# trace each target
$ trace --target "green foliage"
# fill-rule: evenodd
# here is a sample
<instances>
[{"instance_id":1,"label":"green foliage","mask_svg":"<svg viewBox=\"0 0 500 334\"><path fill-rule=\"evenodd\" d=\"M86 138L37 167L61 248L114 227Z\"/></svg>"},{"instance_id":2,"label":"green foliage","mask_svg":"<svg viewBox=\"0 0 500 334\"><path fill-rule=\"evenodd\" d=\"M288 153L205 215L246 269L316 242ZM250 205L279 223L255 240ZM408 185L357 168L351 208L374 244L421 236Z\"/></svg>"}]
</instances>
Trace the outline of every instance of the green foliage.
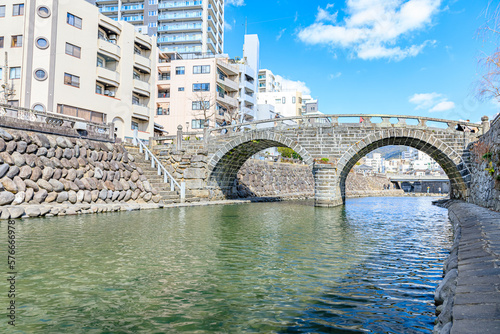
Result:
<instances>
[{"instance_id":1,"label":"green foliage","mask_svg":"<svg viewBox=\"0 0 500 334\"><path fill-rule=\"evenodd\" d=\"M490 175L494 175L495 171L494 166L493 168L493 164L490 160L489 166L488 164L488 168L484 169L489 172Z\"/></svg>"},{"instance_id":2,"label":"green foliage","mask_svg":"<svg viewBox=\"0 0 500 334\"><path fill-rule=\"evenodd\" d=\"M329 162L329 159L327 158L321 158L321 161L327 163L325 162Z\"/></svg>"},{"instance_id":3,"label":"green foliage","mask_svg":"<svg viewBox=\"0 0 500 334\"><path fill-rule=\"evenodd\" d=\"M481 157L485 160L491 161L493 153L492 152L488 152L486 153Z\"/></svg>"},{"instance_id":4,"label":"green foliage","mask_svg":"<svg viewBox=\"0 0 500 334\"><path fill-rule=\"evenodd\" d=\"M298 160L303 160L301 156L293 150L289 148L285 147L279 147L278 150L282 157L286 158L290 158Z\"/></svg>"}]
</instances>

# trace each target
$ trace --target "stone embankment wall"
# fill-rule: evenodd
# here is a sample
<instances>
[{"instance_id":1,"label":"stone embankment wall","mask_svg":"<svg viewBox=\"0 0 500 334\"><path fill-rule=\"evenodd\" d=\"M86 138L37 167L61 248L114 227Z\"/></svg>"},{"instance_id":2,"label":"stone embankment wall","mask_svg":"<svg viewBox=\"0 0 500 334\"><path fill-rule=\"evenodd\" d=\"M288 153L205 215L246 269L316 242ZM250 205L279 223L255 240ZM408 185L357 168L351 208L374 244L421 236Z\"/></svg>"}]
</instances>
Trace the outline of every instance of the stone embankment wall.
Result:
<instances>
[{"instance_id":1,"label":"stone embankment wall","mask_svg":"<svg viewBox=\"0 0 500 334\"><path fill-rule=\"evenodd\" d=\"M490 131L481 137L479 141L471 145L471 180L470 195L468 201L477 205L497 211L500 211L500 115L492 124Z\"/></svg>"},{"instance_id":2,"label":"stone embankment wall","mask_svg":"<svg viewBox=\"0 0 500 334\"><path fill-rule=\"evenodd\" d=\"M127 202L134 203L159 202L161 198L148 182L141 169L135 165L134 159L121 145L94 141L13 130L0 129L0 202L1 218L6 219L25 214L24 207L31 205L48 204L97 204Z\"/></svg>"}]
</instances>

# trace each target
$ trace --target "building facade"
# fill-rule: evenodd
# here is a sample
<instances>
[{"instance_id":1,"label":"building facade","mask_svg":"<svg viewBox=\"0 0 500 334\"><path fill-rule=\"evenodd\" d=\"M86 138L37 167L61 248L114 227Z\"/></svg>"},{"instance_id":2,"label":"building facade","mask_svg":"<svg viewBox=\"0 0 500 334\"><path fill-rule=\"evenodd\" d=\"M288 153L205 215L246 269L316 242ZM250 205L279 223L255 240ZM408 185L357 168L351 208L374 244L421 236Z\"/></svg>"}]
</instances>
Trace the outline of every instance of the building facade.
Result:
<instances>
[{"instance_id":1,"label":"building facade","mask_svg":"<svg viewBox=\"0 0 500 334\"><path fill-rule=\"evenodd\" d=\"M293 117L302 115L302 93L299 91L292 90L290 91L266 92L259 92L258 94L257 101L259 105L265 105L269 104L274 106L274 111L281 117Z\"/></svg>"},{"instance_id":2,"label":"building facade","mask_svg":"<svg viewBox=\"0 0 500 334\"><path fill-rule=\"evenodd\" d=\"M150 36L157 36L159 49L163 52L176 52L182 54L223 54L224 28L224 0L198 0L194 1L158 0L86 0L91 3L97 5L101 13L117 21L126 21L135 25L137 30Z\"/></svg>"},{"instance_id":3,"label":"building facade","mask_svg":"<svg viewBox=\"0 0 500 334\"><path fill-rule=\"evenodd\" d=\"M161 53L157 67L158 74L157 93L155 122L161 125L170 134L175 134L180 124L184 130L193 131L200 131L205 127L214 127L218 125L227 124L238 120L238 98L239 84L238 80L239 72L238 66L225 55L211 56L206 56L194 59L185 59L177 53Z\"/></svg>"},{"instance_id":4,"label":"building facade","mask_svg":"<svg viewBox=\"0 0 500 334\"><path fill-rule=\"evenodd\" d=\"M272 92L280 92L282 89L281 83L275 76L272 71L265 69L260 69L259 71L258 78L259 82L258 85L259 93Z\"/></svg>"},{"instance_id":5,"label":"building facade","mask_svg":"<svg viewBox=\"0 0 500 334\"><path fill-rule=\"evenodd\" d=\"M257 104L258 82L257 78L260 60L259 59L260 45L259 40L257 35L245 35L244 39L243 54L243 58L238 62L239 70L239 94L238 99L239 107L238 107L240 118L239 117L240 122L249 122L260 119L257 118Z\"/></svg>"},{"instance_id":6,"label":"building facade","mask_svg":"<svg viewBox=\"0 0 500 334\"><path fill-rule=\"evenodd\" d=\"M9 104L42 111L59 113L80 118L97 123L115 123L117 138L131 138L134 129L138 129L141 138L148 139L153 133L154 98L150 93L155 84L155 60L156 48L151 38L136 32L133 26L124 22L116 22L100 14L97 8L82 0L66 1L19 1L13 0L0 7L0 38L4 42L0 60L2 64L7 63L2 72L2 80L14 90L7 98Z\"/></svg>"}]
</instances>

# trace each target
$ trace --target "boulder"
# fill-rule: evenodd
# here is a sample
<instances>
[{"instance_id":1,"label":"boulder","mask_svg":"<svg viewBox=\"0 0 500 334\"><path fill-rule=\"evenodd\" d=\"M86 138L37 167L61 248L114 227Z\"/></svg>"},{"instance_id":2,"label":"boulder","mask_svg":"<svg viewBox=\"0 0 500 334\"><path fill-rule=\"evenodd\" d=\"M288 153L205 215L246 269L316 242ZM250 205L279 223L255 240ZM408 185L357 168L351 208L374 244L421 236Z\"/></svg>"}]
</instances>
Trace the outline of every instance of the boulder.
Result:
<instances>
[{"instance_id":1,"label":"boulder","mask_svg":"<svg viewBox=\"0 0 500 334\"><path fill-rule=\"evenodd\" d=\"M37 204L44 202L47 197L48 193L45 189L40 189L39 191L35 192L34 196L32 201Z\"/></svg>"},{"instance_id":2,"label":"boulder","mask_svg":"<svg viewBox=\"0 0 500 334\"><path fill-rule=\"evenodd\" d=\"M2 159L4 163L6 163L10 165L14 165L14 162L11 156L8 152L1 152L0 155L0 159Z\"/></svg>"},{"instance_id":3,"label":"boulder","mask_svg":"<svg viewBox=\"0 0 500 334\"><path fill-rule=\"evenodd\" d=\"M37 217L41 216L42 213L39 207L35 207L31 206L32 207L27 207L25 210L26 215L29 217Z\"/></svg>"},{"instance_id":4,"label":"boulder","mask_svg":"<svg viewBox=\"0 0 500 334\"><path fill-rule=\"evenodd\" d=\"M69 148L65 148L63 152L62 157L63 157L69 160L73 157L73 153L71 149Z\"/></svg>"},{"instance_id":5,"label":"boulder","mask_svg":"<svg viewBox=\"0 0 500 334\"><path fill-rule=\"evenodd\" d=\"M25 179L27 180L24 180L25 185L29 188L35 189L33 190L35 191L39 191L39 187L35 182L30 179Z\"/></svg>"},{"instance_id":6,"label":"boulder","mask_svg":"<svg viewBox=\"0 0 500 334\"><path fill-rule=\"evenodd\" d=\"M102 179L103 177L103 172L101 168L97 167L96 167L94 171L94 177L98 179Z\"/></svg>"},{"instance_id":7,"label":"boulder","mask_svg":"<svg viewBox=\"0 0 500 334\"><path fill-rule=\"evenodd\" d=\"M21 141L17 142L17 145L16 150L17 152L22 154L25 153L28 145L27 144L25 141Z\"/></svg>"},{"instance_id":8,"label":"boulder","mask_svg":"<svg viewBox=\"0 0 500 334\"><path fill-rule=\"evenodd\" d=\"M25 213L25 212L24 208L19 207L9 208L11 219L16 219L22 217Z\"/></svg>"},{"instance_id":9,"label":"boulder","mask_svg":"<svg viewBox=\"0 0 500 334\"><path fill-rule=\"evenodd\" d=\"M120 191L113 191L112 194L111 200L113 201L117 201L120 195Z\"/></svg>"},{"instance_id":10,"label":"boulder","mask_svg":"<svg viewBox=\"0 0 500 334\"><path fill-rule=\"evenodd\" d=\"M30 188L27 188L25 194L25 202L27 203L32 200L32 199L34 195L34 189Z\"/></svg>"},{"instance_id":11,"label":"boulder","mask_svg":"<svg viewBox=\"0 0 500 334\"><path fill-rule=\"evenodd\" d=\"M143 181L142 183L145 191L148 192L152 192L153 189L152 188L151 184L147 181Z\"/></svg>"},{"instance_id":12,"label":"boulder","mask_svg":"<svg viewBox=\"0 0 500 334\"><path fill-rule=\"evenodd\" d=\"M144 201L148 202L152 200L153 195L149 192L145 194L143 198L144 200Z\"/></svg>"},{"instance_id":13,"label":"boulder","mask_svg":"<svg viewBox=\"0 0 500 334\"><path fill-rule=\"evenodd\" d=\"M26 165L28 165L30 167L35 167L36 163L36 155L32 154L27 154L25 155L26 161Z\"/></svg>"},{"instance_id":14,"label":"boulder","mask_svg":"<svg viewBox=\"0 0 500 334\"><path fill-rule=\"evenodd\" d=\"M58 193L54 192L49 192L45 200L46 203L51 203L55 201L57 199Z\"/></svg>"},{"instance_id":15,"label":"boulder","mask_svg":"<svg viewBox=\"0 0 500 334\"><path fill-rule=\"evenodd\" d=\"M67 173L66 179L68 179L70 181L75 181L76 177L77 177L77 173L75 169L72 169L68 170L68 175Z\"/></svg>"},{"instance_id":16,"label":"boulder","mask_svg":"<svg viewBox=\"0 0 500 334\"><path fill-rule=\"evenodd\" d=\"M70 165L68 160L64 158L61 158L60 160L54 157L52 159L51 157L52 164L53 162L54 167L59 168L70 168Z\"/></svg>"},{"instance_id":17,"label":"boulder","mask_svg":"<svg viewBox=\"0 0 500 334\"><path fill-rule=\"evenodd\" d=\"M47 156L48 151L47 148L43 147L39 147L41 148L38 148L36 155L39 156ZM38 147L37 145L36 147Z\"/></svg>"},{"instance_id":18,"label":"boulder","mask_svg":"<svg viewBox=\"0 0 500 334\"><path fill-rule=\"evenodd\" d=\"M52 180L49 180L50 185L52 185L53 189L53 191L58 192L59 192L63 191L65 187L64 186L60 181L54 179L50 179Z\"/></svg>"},{"instance_id":19,"label":"boulder","mask_svg":"<svg viewBox=\"0 0 500 334\"><path fill-rule=\"evenodd\" d=\"M51 179L54 173L54 169L51 167L46 167L43 169L42 178L42 179L47 181Z\"/></svg>"},{"instance_id":20,"label":"boulder","mask_svg":"<svg viewBox=\"0 0 500 334\"><path fill-rule=\"evenodd\" d=\"M37 182L37 185L42 189L46 190L48 192L52 192L53 190L53 186L47 181L43 179L39 179Z\"/></svg>"},{"instance_id":21,"label":"boulder","mask_svg":"<svg viewBox=\"0 0 500 334\"><path fill-rule=\"evenodd\" d=\"M4 177L7 173L9 171L10 167L8 164L4 163L5 164L0 165L0 178Z\"/></svg>"},{"instance_id":22,"label":"boulder","mask_svg":"<svg viewBox=\"0 0 500 334\"><path fill-rule=\"evenodd\" d=\"M20 170L19 177L24 180L24 179L28 179L31 175L32 173L32 169L28 166L24 166L20 168Z\"/></svg>"},{"instance_id":23,"label":"boulder","mask_svg":"<svg viewBox=\"0 0 500 334\"><path fill-rule=\"evenodd\" d=\"M91 203L92 201L92 195L90 191L89 190L85 190L84 193L84 197L83 201L87 203Z\"/></svg>"},{"instance_id":24,"label":"boulder","mask_svg":"<svg viewBox=\"0 0 500 334\"><path fill-rule=\"evenodd\" d=\"M13 180L16 185L19 192L23 192L26 191L26 186L24 182L19 176L15 176Z\"/></svg>"},{"instance_id":25,"label":"boulder","mask_svg":"<svg viewBox=\"0 0 500 334\"><path fill-rule=\"evenodd\" d=\"M36 182L42 177L43 173L42 169L39 167L37 166L32 169L32 173L30 179L35 182Z\"/></svg>"},{"instance_id":26,"label":"boulder","mask_svg":"<svg viewBox=\"0 0 500 334\"><path fill-rule=\"evenodd\" d=\"M131 175L130 180L135 183L136 182L138 181L140 176L137 170L136 170L131 173Z\"/></svg>"},{"instance_id":27,"label":"boulder","mask_svg":"<svg viewBox=\"0 0 500 334\"><path fill-rule=\"evenodd\" d=\"M16 192L17 194L18 190L17 186L14 181L9 178L5 177L1 179L0 182L5 190L15 194Z\"/></svg>"},{"instance_id":28,"label":"boulder","mask_svg":"<svg viewBox=\"0 0 500 334\"><path fill-rule=\"evenodd\" d=\"M79 203L83 203L84 201L85 191L81 190L80 189L77 193L77 202Z\"/></svg>"},{"instance_id":29,"label":"boulder","mask_svg":"<svg viewBox=\"0 0 500 334\"><path fill-rule=\"evenodd\" d=\"M15 196L13 193L6 191L1 191L0 194L0 206L7 205L13 202L15 198Z\"/></svg>"},{"instance_id":30,"label":"boulder","mask_svg":"<svg viewBox=\"0 0 500 334\"><path fill-rule=\"evenodd\" d=\"M44 147L48 149L51 147L50 143L48 139L45 135L41 134L33 134L32 136L32 140L36 145L40 147Z\"/></svg>"},{"instance_id":31,"label":"boulder","mask_svg":"<svg viewBox=\"0 0 500 334\"><path fill-rule=\"evenodd\" d=\"M55 148L51 148L47 151L46 155L48 159L49 158L55 157Z\"/></svg>"},{"instance_id":32,"label":"boulder","mask_svg":"<svg viewBox=\"0 0 500 334\"><path fill-rule=\"evenodd\" d=\"M7 141L11 141L13 138L13 136L8 132L2 129L0 129L0 136L3 140Z\"/></svg>"},{"instance_id":33,"label":"boulder","mask_svg":"<svg viewBox=\"0 0 500 334\"><path fill-rule=\"evenodd\" d=\"M74 182L68 181L67 181L69 184L70 190L72 190L76 192L80 190L80 189Z\"/></svg>"},{"instance_id":34,"label":"boulder","mask_svg":"<svg viewBox=\"0 0 500 334\"><path fill-rule=\"evenodd\" d=\"M11 156L13 161L16 166L21 167L25 165L26 163L26 159L24 155L16 151L17 152L13 152Z\"/></svg>"},{"instance_id":35,"label":"boulder","mask_svg":"<svg viewBox=\"0 0 500 334\"><path fill-rule=\"evenodd\" d=\"M58 180L62 177L62 170L60 169L56 169L55 168L54 173L52 176L53 179Z\"/></svg>"},{"instance_id":36,"label":"boulder","mask_svg":"<svg viewBox=\"0 0 500 334\"><path fill-rule=\"evenodd\" d=\"M69 197L69 196L68 192L62 192L60 193L59 193L57 197L57 201L58 203L62 203L66 201L68 201Z\"/></svg>"},{"instance_id":37,"label":"boulder","mask_svg":"<svg viewBox=\"0 0 500 334\"><path fill-rule=\"evenodd\" d=\"M17 144L15 141L11 141L7 143L6 150L9 154L11 154L16 150Z\"/></svg>"},{"instance_id":38,"label":"boulder","mask_svg":"<svg viewBox=\"0 0 500 334\"><path fill-rule=\"evenodd\" d=\"M77 158L76 157L72 157L69 161L70 164L72 168L77 169L81 166L80 165Z\"/></svg>"},{"instance_id":39,"label":"boulder","mask_svg":"<svg viewBox=\"0 0 500 334\"><path fill-rule=\"evenodd\" d=\"M19 175L20 171L19 167L15 166L11 166L9 169L9 170L6 175L6 177L8 177L12 179L16 176Z\"/></svg>"},{"instance_id":40,"label":"boulder","mask_svg":"<svg viewBox=\"0 0 500 334\"><path fill-rule=\"evenodd\" d=\"M128 201L131 199L133 192L131 190L127 190L125 193L125 195L123 199L123 201L127 202Z\"/></svg>"},{"instance_id":41,"label":"boulder","mask_svg":"<svg viewBox=\"0 0 500 334\"><path fill-rule=\"evenodd\" d=\"M0 139L0 152L1 152L5 151L6 147L6 145L5 141L1 138Z\"/></svg>"},{"instance_id":42,"label":"boulder","mask_svg":"<svg viewBox=\"0 0 500 334\"><path fill-rule=\"evenodd\" d=\"M74 182L78 187L81 190L85 190L86 188L84 183L80 179L76 178L74 181Z\"/></svg>"},{"instance_id":43,"label":"boulder","mask_svg":"<svg viewBox=\"0 0 500 334\"><path fill-rule=\"evenodd\" d=\"M31 144L27 146L26 151L27 154L33 154L37 152L38 148L38 146L34 144Z\"/></svg>"},{"instance_id":44,"label":"boulder","mask_svg":"<svg viewBox=\"0 0 500 334\"><path fill-rule=\"evenodd\" d=\"M108 191L104 189L100 191L99 194L99 199L104 200L106 200Z\"/></svg>"},{"instance_id":45,"label":"boulder","mask_svg":"<svg viewBox=\"0 0 500 334\"><path fill-rule=\"evenodd\" d=\"M99 197L100 193L98 190L92 190L91 193L91 198L92 202L96 202Z\"/></svg>"},{"instance_id":46,"label":"boulder","mask_svg":"<svg viewBox=\"0 0 500 334\"><path fill-rule=\"evenodd\" d=\"M70 203L75 204L77 202L78 196L77 198L77 193L74 191L72 190L68 192L68 199Z\"/></svg>"},{"instance_id":47,"label":"boulder","mask_svg":"<svg viewBox=\"0 0 500 334\"><path fill-rule=\"evenodd\" d=\"M25 200L25 192L23 191L21 191L16 194L15 195L14 202L13 200L12 205L18 205L24 202Z\"/></svg>"}]
</instances>

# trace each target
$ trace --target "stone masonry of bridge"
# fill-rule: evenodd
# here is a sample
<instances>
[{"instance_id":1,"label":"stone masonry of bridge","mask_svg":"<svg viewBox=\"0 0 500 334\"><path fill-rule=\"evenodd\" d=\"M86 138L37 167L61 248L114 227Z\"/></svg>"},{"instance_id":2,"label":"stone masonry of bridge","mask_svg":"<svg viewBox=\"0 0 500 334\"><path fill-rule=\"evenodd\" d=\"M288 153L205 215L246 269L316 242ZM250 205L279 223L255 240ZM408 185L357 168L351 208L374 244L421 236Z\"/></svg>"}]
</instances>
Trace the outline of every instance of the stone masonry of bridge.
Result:
<instances>
[{"instance_id":1,"label":"stone masonry of bridge","mask_svg":"<svg viewBox=\"0 0 500 334\"><path fill-rule=\"evenodd\" d=\"M301 155L305 163L312 168L315 184L315 205L327 207L341 205L345 202L345 181L352 167L365 155L378 148L391 145L402 145L415 148L429 155L443 168L450 180L452 198L466 200L469 195L470 171L470 154L467 148L469 144L474 143L482 132L481 125L476 133L456 130L458 122L406 116L362 115L347 115L351 117L364 117L361 123L339 123L337 119L348 116L332 115L321 118L288 118L275 121L274 127L258 128L255 124L246 129L238 128L234 126L227 127L227 133L221 135L221 129L211 129L206 131L202 140L179 140L179 133L176 147L168 152L164 149L168 146L156 146L156 151L165 156L178 156L179 163L183 159L186 174L180 174L178 169L170 169L176 173L173 177L187 181L187 189L196 192L198 196L214 200L229 198L239 170L250 157L262 150L273 147L289 147ZM447 128L433 127L426 125L430 121L446 124ZM418 125L409 125L407 119L418 119ZM383 119L380 123L371 122L377 117ZM191 158L195 159L196 166L190 166ZM460 124L466 126L478 126L471 124ZM397 120L393 124L391 118Z\"/></svg>"}]
</instances>

